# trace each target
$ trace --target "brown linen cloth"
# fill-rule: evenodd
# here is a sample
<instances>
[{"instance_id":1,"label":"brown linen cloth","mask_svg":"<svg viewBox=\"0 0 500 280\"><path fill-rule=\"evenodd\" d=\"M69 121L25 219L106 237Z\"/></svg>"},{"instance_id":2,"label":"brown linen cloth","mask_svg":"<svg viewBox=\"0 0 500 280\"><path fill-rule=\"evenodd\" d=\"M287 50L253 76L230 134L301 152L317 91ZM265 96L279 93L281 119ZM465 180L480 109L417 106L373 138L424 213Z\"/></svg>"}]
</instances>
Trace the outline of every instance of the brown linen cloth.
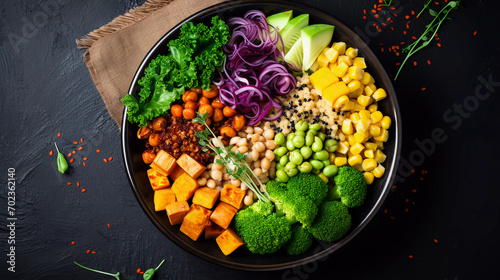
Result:
<instances>
[{"instance_id":1,"label":"brown linen cloth","mask_svg":"<svg viewBox=\"0 0 500 280\"><path fill-rule=\"evenodd\" d=\"M150 0L141 6L133 9L126 14L118 17L106 25L90 33L84 38L77 40L78 47L87 49L84 55L84 60L89 70L93 80L104 101L109 113L121 129L123 111L124 107L120 99L127 93L134 75L147 53L161 37L177 24L189 16L205 8L224 1L223 0Z\"/></svg>"}]
</instances>

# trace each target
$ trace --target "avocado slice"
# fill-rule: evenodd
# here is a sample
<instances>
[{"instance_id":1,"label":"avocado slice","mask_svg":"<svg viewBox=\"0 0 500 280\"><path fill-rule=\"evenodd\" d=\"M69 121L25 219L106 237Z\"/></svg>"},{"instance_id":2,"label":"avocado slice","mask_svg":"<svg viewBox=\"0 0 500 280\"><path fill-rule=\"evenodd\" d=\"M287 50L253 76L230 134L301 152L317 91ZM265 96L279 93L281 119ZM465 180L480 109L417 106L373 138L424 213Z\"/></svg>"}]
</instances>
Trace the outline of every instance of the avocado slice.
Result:
<instances>
[{"instance_id":1,"label":"avocado slice","mask_svg":"<svg viewBox=\"0 0 500 280\"><path fill-rule=\"evenodd\" d=\"M269 25L275 28L271 28L270 26L270 30L272 34L276 28L280 31L284 28L293 16L293 10L282 12L280 13L274 14L266 18L268 25Z\"/></svg>"},{"instance_id":2,"label":"avocado slice","mask_svg":"<svg viewBox=\"0 0 500 280\"><path fill-rule=\"evenodd\" d=\"M334 25L320 24L313 24L305 27L301 29L301 35L303 47L303 65L302 63L303 70L308 70L318 57L321 53L330 43L333 35L334 29Z\"/></svg>"},{"instance_id":3,"label":"avocado slice","mask_svg":"<svg viewBox=\"0 0 500 280\"><path fill-rule=\"evenodd\" d=\"M285 47L285 54L288 52L301 35L301 28L308 26L309 22L309 14L302 14L290 20L283 29L280 33Z\"/></svg>"}]
</instances>

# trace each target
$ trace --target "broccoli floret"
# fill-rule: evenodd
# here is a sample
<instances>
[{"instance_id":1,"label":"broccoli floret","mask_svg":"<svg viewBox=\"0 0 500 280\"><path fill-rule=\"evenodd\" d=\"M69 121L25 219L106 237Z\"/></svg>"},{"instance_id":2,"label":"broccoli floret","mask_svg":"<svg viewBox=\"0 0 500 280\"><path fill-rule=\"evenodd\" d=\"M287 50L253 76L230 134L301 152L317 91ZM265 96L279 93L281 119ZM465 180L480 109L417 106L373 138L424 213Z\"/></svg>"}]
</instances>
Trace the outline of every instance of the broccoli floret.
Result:
<instances>
[{"instance_id":1,"label":"broccoli floret","mask_svg":"<svg viewBox=\"0 0 500 280\"><path fill-rule=\"evenodd\" d=\"M295 193L298 196L302 196L307 197L313 201L318 206L325 198L328 192L328 185L318 176L314 174L306 173L301 173L296 176L290 178L290 179L286 185L288 190Z\"/></svg>"},{"instance_id":2,"label":"broccoli floret","mask_svg":"<svg viewBox=\"0 0 500 280\"><path fill-rule=\"evenodd\" d=\"M366 181L362 173L356 169L350 166L345 165L339 168L338 173L334 178L335 186L330 191L328 195L328 200L335 200L340 199L343 204L350 208L355 207L361 206L364 202L365 198L367 194L367 186Z\"/></svg>"},{"instance_id":3,"label":"broccoli floret","mask_svg":"<svg viewBox=\"0 0 500 280\"><path fill-rule=\"evenodd\" d=\"M290 225L284 217L278 217L275 213L271 213L273 208L272 204L259 201L246 209L239 211L235 217L235 228L237 233L246 243L247 248L253 253L266 254L270 254L279 250L291 237L291 230Z\"/></svg>"},{"instance_id":4,"label":"broccoli floret","mask_svg":"<svg viewBox=\"0 0 500 280\"><path fill-rule=\"evenodd\" d=\"M306 252L311 246L314 238L312 234L305 229L304 227L299 224L293 224L291 230L292 234L290 239L286 246L286 250L289 255L298 255Z\"/></svg>"},{"instance_id":5,"label":"broccoli floret","mask_svg":"<svg viewBox=\"0 0 500 280\"><path fill-rule=\"evenodd\" d=\"M346 206L338 201L325 201L319 206L319 210L316 218L314 222L311 226L307 228L312 234L316 238L322 241L329 242L333 242L338 240L350 229L351 225L351 217Z\"/></svg>"}]
</instances>

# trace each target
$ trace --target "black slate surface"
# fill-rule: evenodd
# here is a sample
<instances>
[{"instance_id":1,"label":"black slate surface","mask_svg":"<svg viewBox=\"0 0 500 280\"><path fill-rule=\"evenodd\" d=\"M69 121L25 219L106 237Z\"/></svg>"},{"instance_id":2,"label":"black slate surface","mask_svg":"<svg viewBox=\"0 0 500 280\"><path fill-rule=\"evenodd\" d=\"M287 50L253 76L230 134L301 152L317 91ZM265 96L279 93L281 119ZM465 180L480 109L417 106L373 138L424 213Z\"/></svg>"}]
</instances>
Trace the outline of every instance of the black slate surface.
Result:
<instances>
[{"instance_id":1,"label":"black slate surface","mask_svg":"<svg viewBox=\"0 0 500 280\"><path fill-rule=\"evenodd\" d=\"M364 230L348 244L326 259L290 270L262 273L236 271L205 262L185 252L172 243L157 230L139 207L127 180L120 149L120 132L114 121L110 118L82 60L83 51L76 48L75 40L144 1L30 1L23 0L0 2L0 181L0 244L2 251L0 279L112 279L78 268L72 261L110 272L120 271L123 279L141 279L137 267L144 271L166 259L156 279L430 279L499 279L497 264L499 218L498 189L499 129L500 56L498 29L494 24L499 6L496 1L463 1L463 7L450 15L454 20L445 22L439 34L441 49L435 43L413 56L394 84L401 108L403 127L403 151L397 181L381 210ZM378 1L310 1L300 2L326 11L356 31L370 46L389 73L394 75L401 58L386 50L389 46L412 41L410 35L418 36L428 16L412 22L407 36L403 35L407 21L404 17L413 10L418 13L426 1L392 1L399 10L395 22L386 26L381 33L366 31L376 19L369 12ZM56 157L49 155L55 141L64 154L76 150L68 174L57 173ZM15 273L8 271L10 223L8 218L15 217ZM7 211L9 172L14 174L16 202L13 217ZM82 167L83 157L88 157L87 167ZM363 9L367 10L367 19L363 20ZM104 164L103 159L110 157L112 161Z\"/></svg>"}]
</instances>

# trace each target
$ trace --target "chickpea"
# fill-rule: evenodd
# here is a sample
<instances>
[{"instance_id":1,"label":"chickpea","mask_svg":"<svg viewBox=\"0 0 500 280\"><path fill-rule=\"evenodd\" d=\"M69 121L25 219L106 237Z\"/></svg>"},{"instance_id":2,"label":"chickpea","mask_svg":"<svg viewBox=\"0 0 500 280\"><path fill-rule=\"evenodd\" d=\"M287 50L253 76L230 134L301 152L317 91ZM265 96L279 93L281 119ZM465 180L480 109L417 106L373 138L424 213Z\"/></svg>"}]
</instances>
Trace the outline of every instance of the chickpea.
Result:
<instances>
[{"instance_id":1,"label":"chickpea","mask_svg":"<svg viewBox=\"0 0 500 280\"><path fill-rule=\"evenodd\" d=\"M248 195L247 194L244 198L244 204L247 206L249 206L253 204L253 197Z\"/></svg>"},{"instance_id":2,"label":"chickpea","mask_svg":"<svg viewBox=\"0 0 500 280\"><path fill-rule=\"evenodd\" d=\"M229 182L225 182L227 183L231 183L228 181L229 179L230 181L230 175L226 173L223 173L222 175L222 179Z\"/></svg>"},{"instance_id":3,"label":"chickpea","mask_svg":"<svg viewBox=\"0 0 500 280\"><path fill-rule=\"evenodd\" d=\"M223 187L220 185L219 185L215 187L216 190L221 191L223 190Z\"/></svg>"},{"instance_id":4,"label":"chickpea","mask_svg":"<svg viewBox=\"0 0 500 280\"><path fill-rule=\"evenodd\" d=\"M258 134L252 134L250 138L251 141L255 143L258 142L259 138L260 138Z\"/></svg>"},{"instance_id":5,"label":"chickpea","mask_svg":"<svg viewBox=\"0 0 500 280\"><path fill-rule=\"evenodd\" d=\"M194 102L198 101L198 94L196 92L192 91L186 91L182 97L183 102L193 101Z\"/></svg>"},{"instance_id":6,"label":"chickpea","mask_svg":"<svg viewBox=\"0 0 500 280\"><path fill-rule=\"evenodd\" d=\"M194 119L196 117L195 110L193 109L185 109L181 112L183 113L183 117L188 120Z\"/></svg>"},{"instance_id":7,"label":"chickpea","mask_svg":"<svg viewBox=\"0 0 500 280\"><path fill-rule=\"evenodd\" d=\"M200 187L201 186L205 186L207 182L207 179L205 178L198 178L197 181Z\"/></svg>"},{"instance_id":8,"label":"chickpea","mask_svg":"<svg viewBox=\"0 0 500 280\"><path fill-rule=\"evenodd\" d=\"M278 148L278 146L274 140L267 140L266 142L265 140L265 145L267 149L274 150L277 148Z\"/></svg>"},{"instance_id":9,"label":"chickpea","mask_svg":"<svg viewBox=\"0 0 500 280\"><path fill-rule=\"evenodd\" d=\"M212 104L212 107L219 109L223 109L225 105L221 102L219 98L218 97L213 100L211 106Z\"/></svg>"},{"instance_id":10,"label":"chickpea","mask_svg":"<svg viewBox=\"0 0 500 280\"><path fill-rule=\"evenodd\" d=\"M273 151L271 150L266 150L265 155L265 156L268 160L273 161L275 159L275 155Z\"/></svg>"},{"instance_id":11,"label":"chickpea","mask_svg":"<svg viewBox=\"0 0 500 280\"><path fill-rule=\"evenodd\" d=\"M141 127L140 127L137 133L137 137L142 140L147 138L151 135L152 131L149 127L145 126Z\"/></svg>"},{"instance_id":12,"label":"chickpea","mask_svg":"<svg viewBox=\"0 0 500 280\"><path fill-rule=\"evenodd\" d=\"M222 172L219 170L212 170L211 173L211 177L216 181L221 181L222 179Z\"/></svg>"},{"instance_id":13,"label":"chickpea","mask_svg":"<svg viewBox=\"0 0 500 280\"><path fill-rule=\"evenodd\" d=\"M246 153L248 151L248 147L246 146L242 146L240 147L236 150L242 154Z\"/></svg>"},{"instance_id":14,"label":"chickpea","mask_svg":"<svg viewBox=\"0 0 500 280\"><path fill-rule=\"evenodd\" d=\"M260 164L261 166L261 161L259 161L258 158L255 162L254 160L253 167L256 168L260 168L261 167Z\"/></svg>"},{"instance_id":15,"label":"chickpea","mask_svg":"<svg viewBox=\"0 0 500 280\"><path fill-rule=\"evenodd\" d=\"M254 145L254 149L259 153L260 153L264 152L266 148L264 144L265 143L260 142L256 142Z\"/></svg>"},{"instance_id":16,"label":"chickpea","mask_svg":"<svg viewBox=\"0 0 500 280\"><path fill-rule=\"evenodd\" d=\"M181 118L183 115L182 110L183 112L183 107L180 105L176 104L171 107L171 114L176 118Z\"/></svg>"},{"instance_id":17,"label":"chickpea","mask_svg":"<svg viewBox=\"0 0 500 280\"><path fill-rule=\"evenodd\" d=\"M263 136L264 136L266 140L270 140L274 139L275 132L273 132L275 131L271 129L267 129L263 132Z\"/></svg>"},{"instance_id":18,"label":"chickpea","mask_svg":"<svg viewBox=\"0 0 500 280\"><path fill-rule=\"evenodd\" d=\"M236 134L239 134L237 135L243 138L246 138L247 134L245 132L241 131L240 131Z\"/></svg>"},{"instance_id":19,"label":"chickpea","mask_svg":"<svg viewBox=\"0 0 500 280\"><path fill-rule=\"evenodd\" d=\"M207 98L214 98L218 96L218 90L217 86L212 84L210 87L211 89L207 91L202 89L202 94Z\"/></svg>"},{"instance_id":20,"label":"chickpea","mask_svg":"<svg viewBox=\"0 0 500 280\"><path fill-rule=\"evenodd\" d=\"M252 161L255 161L259 159L259 152L257 150L253 149L250 155L251 155Z\"/></svg>"},{"instance_id":21,"label":"chickpea","mask_svg":"<svg viewBox=\"0 0 500 280\"><path fill-rule=\"evenodd\" d=\"M260 167L256 167L253 171L253 173L256 174L254 175L258 177L259 176L263 174L261 173L263 173L261 168Z\"/></svg>"},{"instance_id":22,"label":"chickpea","mask_svg":"<svg viewBox=\"0 0 500 280\"><path fill-rule=\"evenodd\" d=\"M230 143L230 145L235 145L242 139L238 136L234 136L236 137L231 138Z\"/></svg>"},{"instance_id":23,"label":"chickpea","mask_svg":"<svg viewBox=\"0 0 500 280\"><path fill-rule=\"evenodd\" d=\"M264 130L260 127L254 127L254 133L257 134L261 135L262 134Z\"/></svg>"},{"instance_id":24,"label":"chickpea","mask_svg":"<svg viewBox=\"0 0 500 280\"><path fill-rule=\"evenodd\" d=\"M212 106L208 104L201 104L198 110L198 113L202 114L207 113L207 117L211 117L212 116L214 111Z\"/></svg>"},{"instance_id":25,"label":"chickpea","mask_svg":"<svg viewBox=\"0 0 500 280\"><path fill-rule=\"evenodd\" d=\"M270 166L270 162L271 163L269 159L265 157L261 161L261 168L264 172L268 170L269 170Z\"/></svg>"},{"instance_id":26,"label":"chickpea","mask_svg":"<svg viewBox=\"0 0 500 280\"><path fill-rule=\"evenodd\" d=\"M266 142L266 140L264 136L260 135L259 136L259 137L258 141L264 143Z\"/></svg>"},{"instance_id":27,"label":"chickpea","mask_svg":"<svg viewBox=\"0 0 500 280\"><path fill-rule=\"evenodd\" d=\"M154 119L153 122L152 126L154 130L159 131L160 131L166 128L167 122L167 120L163 117L158 117Z\"/></svg>"},{"instance_id":28,"label":"chickpea","mask_svg":"<svg viewBox=\"0 0 500 280\"><path fill-rule=\"evenodd\" d=\"M240 138L236 143L236 145L241 146L239 147L246 146L248 145L247 139L243 138Z\"/></svg>"},{"instance_id":29,"label":"chickpea","mask_svg":"<svg viewBox=\"0 0 500 280\"><path fill-rule=\"evenodd\" d=\"M223 109L223 113L225 117L231 117L233 116L237 113L236 110L233 109L227 106L226 105Z\"/></svg>"},{"instance_id":30,"label":"chickpea","mask_svg":"<svg viewBox=\"0 0 500 280\"><path fill-rule=\"evenodd\" d=\"M241 189L243 190L247 190L248 188L248 186L244 183L242 182L240 186ZM247 191L247 194L249 191L251 190Z\"/></svg>"},{"instance_id":31,"label":"chickpea","mask_svg":"<svg viewBox=\"0 0 500 280\"><path fill-rule=\"evenodd\" d=\"M142 157L144 163L147 164L151 164L154 160L155 156L156 158L156 153L154 151L150 150L147 150L143 152Z\"/></svg>"},{"instance_id":32,"label":"chickpea","mask_svg":"<svg viewBox=\"0 0 500 280\"><path fill-rule=\"evenodd\" d=\"M198 104L199 102L200 106L206 104L210 105L210 100L207 98L203 96L202 96L199 101Z\"/></svg>"},{"instance_id":33,"label":"chickpea","mask_svg":"<svg viewBox=\"0 0 500 280\"><path fill-rule=\"evenodd\" d=\"M223 111L221 109L213 107L215 108L213 112L213 119L215 122L219 122L223 120L224 118Z\"/></svg>"},{"instance_id":34,"label":"chickpea","mask_svg":"<svg viewBox=\"0 0 500 280\"><path fill-rule=\"evenodd\" d=\"M158 133L152 133L149 137L148 139L149 145L155 147L159 145L160 143L160 134Z\"/></svg>"},{"instance_id":35,"label":"chickpea","mask_svg":"<svg viewBox=\"0 0 500 280\"><path fill-rule=\"evenodd\" d=\"M244 116L242 115L236 115L233 120L232 123L233 128L237 131L238 131L242 130L245 125L245 123L246 121Z\"/></svg>"},{"instance_id":36,"label":"chickpea","mask_svg":"<svg viewBox=\"0 0 500 280\"><path fill-rule=\"evenodd\" d=\"M203 171L203 173L199 176L202 178L206 178L207 180L210 176L209 172L207 170Z\"/></svg>"},{"instance_id":37,"label":"chickpea","mask_svg":"<svg viewBox=\"0 0 500 280\"><path fill-rule=\"evenodd\" d=\"M236 187L240 187L241 185L241 181L238 179L231 179L230 183L234 186Z\"/></svg>"},{"instance_id":38,"label":"chickpea","mask_svg":"<svg viewBox=\"0 0 500 280\"><path fill-rule=\"evenodd\" d=\"M212 189L216 187L216 184L214 180L212 179L208 179L206 185L207 187L212 188Z\"/></svg>"},{"instance_id":39,"label":"chickpea","mask_svg":"<svg viewBox=\"0 0 500 280\"><path fill-rule=\"evenodd\" d=\"M184 106L185 109L191 109L196 110L198 106L198 104L192 101L189 101L185 103Z\"/></svg>"},{"instance_id":40,"label":"chickpea","mask_svg":"<svg viewBox=\"0 0 500 280\"><path fill-rule=\"evenodd\" d=\"M206 124L210 127L212 123L212 118L207 118L205 121Z\"/></svg>"},{"instance_id":41,"label":"chickpea","mask_svg":"<svg viewBox=\"0 0 500 280\"><path fill-rule=\"evenodd\" d=\"M252 126L246 126L245 131L247 134L253 134L254 132L254 130Z\"/></svg>"},{"instance_id":42,"label":"chickpea","mask_svg":"<svg viewBox=\"0 0 500 280\"><path fill-rule=\"evenodd\" d=\"M220 132L222 136L226 136L231 138L232 137L236 136L236 132L233 128L226 126L224 126L220 128Z\"/></svg>"}]
</instances>

